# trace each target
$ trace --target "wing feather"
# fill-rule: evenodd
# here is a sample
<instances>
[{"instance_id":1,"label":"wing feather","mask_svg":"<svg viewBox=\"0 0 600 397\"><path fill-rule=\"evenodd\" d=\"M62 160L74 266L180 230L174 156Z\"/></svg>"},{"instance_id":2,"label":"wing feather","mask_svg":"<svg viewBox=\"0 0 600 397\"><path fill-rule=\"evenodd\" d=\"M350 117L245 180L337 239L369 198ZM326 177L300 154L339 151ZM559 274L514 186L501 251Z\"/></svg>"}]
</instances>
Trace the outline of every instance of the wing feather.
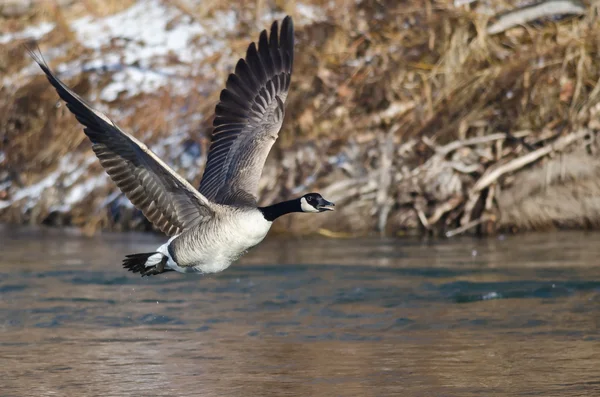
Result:
<instances>
[{"instance_id":1,"label":"wing feather","mask_svg":"<svg viewBox=\"0 0 600 397\"><path fill-rule=\"evenodd\" d=\"M200 186L200 193L210 200L223 204L239 204L257 201L258 183L268 154L277 137L283 121L285 103L291 79L294 41L293 34L293 22L289 16L282 21L281 31L277 22L273 22L268 35L266 30L259 35L258 48L254 42L249 45L245 57L237 62L234 73L228 77L225 88L221 93L220 100L215 109L214 127L207 162Z\"/></svg>"},{"instance_id":2,"label":"wing feather","mask_svg":"<svg viewBox=\"0 0 600 397\"><path fill-rule=\"evenodd\" d=\"M92 148L106 172L137 209L142 211L146 218L167 235L174 235L213 216L213 204L198 192L184 179L178 175L141 142L121 130L103 114L95 110L53 74L39 53L29 50L32 57L43 71L60 96L66 103L68 108L84 127L84 131L92 143Z\"/></svg>"}]
</instances>

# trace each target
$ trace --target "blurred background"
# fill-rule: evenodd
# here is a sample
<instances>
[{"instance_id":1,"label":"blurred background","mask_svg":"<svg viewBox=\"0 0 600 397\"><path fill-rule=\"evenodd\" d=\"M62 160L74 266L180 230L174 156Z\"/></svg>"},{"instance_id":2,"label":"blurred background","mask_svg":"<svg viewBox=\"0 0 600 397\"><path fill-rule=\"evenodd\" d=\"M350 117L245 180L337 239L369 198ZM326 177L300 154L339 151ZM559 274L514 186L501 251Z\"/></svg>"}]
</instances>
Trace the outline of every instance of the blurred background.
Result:
<instances>
[{"instance_id":1,"label":"blurred background","mask_svg":"<svg viewBox=\"0 0 600 397\"><path fill-rule=\"evenodd\" d=\"M99 230L149 230L151 226L101 170L80 127L24 50L24 44L38 43L48 63L68 85L149 147L197 187L203 171L215 104L228 74L260 31L288 13L294 17L297 38L294 76L283 129L265 167L261 183L261 203L269 203L307 191L317 191L338 204L336 214L317 217L290 216L275 224L275 230L296 234L359 235L375 232L388 235L423 234L454 236L461 233L490 234L528 229L591 228L600 225L600 160L596 157L600 84L598 60L600 27L595 4L571 0L539 2L454 0L440 1L242 1L238 2L177 0L2 0L0 8L0 222L77 226L90 235Z\"/></svg>"}]
</instances>

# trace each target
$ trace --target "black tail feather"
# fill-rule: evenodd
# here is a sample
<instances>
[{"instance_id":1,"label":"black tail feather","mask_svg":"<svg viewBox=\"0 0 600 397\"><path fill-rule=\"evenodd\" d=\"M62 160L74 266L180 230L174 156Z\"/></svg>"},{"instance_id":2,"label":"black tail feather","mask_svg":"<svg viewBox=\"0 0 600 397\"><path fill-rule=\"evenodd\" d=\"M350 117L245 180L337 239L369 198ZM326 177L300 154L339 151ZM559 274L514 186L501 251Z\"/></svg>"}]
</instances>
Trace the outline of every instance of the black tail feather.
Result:
<instances>
[{"instance_id":1,"label":"black tail feather","mask_svg":"<svg viewBox=\"0 0 600 397\"><path fill-rule=\"evenodd\" d=\"M167 257L163 255L163 260L159 264L155 266L146 266L146 262L150 256L157 254L159 252L153 252L149 253L140 253L127 255L122 264L124 268L134 273L141 273L141 277L159 274L168 271L173 270L169 268L165 268Z\"/></svg>"}]
</instances>

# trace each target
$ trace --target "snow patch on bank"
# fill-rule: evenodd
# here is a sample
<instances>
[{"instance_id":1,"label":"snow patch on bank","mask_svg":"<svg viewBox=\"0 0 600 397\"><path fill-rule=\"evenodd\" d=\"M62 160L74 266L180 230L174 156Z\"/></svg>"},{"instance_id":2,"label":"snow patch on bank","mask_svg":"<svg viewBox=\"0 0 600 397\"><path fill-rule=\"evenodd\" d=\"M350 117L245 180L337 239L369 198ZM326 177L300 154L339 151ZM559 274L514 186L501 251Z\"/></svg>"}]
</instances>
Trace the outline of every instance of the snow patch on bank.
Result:
<instances>
[{"instance_id":1,"label":"snow patch on bank","mask_svg":"<svg viewBox=\"0 0 600 397\"><path fill-rule=\"evenodd\" d=\"M168 86L171 94L184 95L194 88L189 77L196 73L206 74L207 70L201 70L203 61L217 53L225 54L229 53L225 38L236 30L237 22L235 11L215 11L210 17L200 22L183 13L176 8L158 0L141 0L121 12L101 18L85 16L71 22L70 27L80 44L94 51L91 59L82 59L55 67L62 77L79 74L83 70L95 69L102 73L112 72L111 81L96 97L108 102L115 100L121 94L130 97L142 93L152 93L162 87ZM45 22L39 25L30 27L19 32L0 35L0 45L19 39L29 39L40 40L56 26L52 23ZM15 74L28 76L39 72L38 67L32 64ZM10 87L23 80L12 78L3 78L3 84ZM44 55L48 61L53 58L46 55L52 49L44 49Z\"/></svg>"},{"instance_id":2,"label":"snow patch on bank","mask_svg":"<svg viewBox=\"0 0 600 397\"><path fill-rule=\"evenodd\" d=\"M143 93L151 93L164 86L171 85L171 93L183 95L190 90L190 82L183 77L208 57L225 48L225 38L228 33L233 32L236 26L236 19L233 11L223 12L215 12L212 18L201 23L158 0L139 1L129 8L119 13L98 19L87 16L74 21L71 26L81 44L95 51L95 58L86 63L86 67L112 66L116 63L123 66L120 70L113 74L111 83L105 87L99 96L102 100L109 101L115 100L119 94L124 93L128 97ZM104 54L103 50L110 46L113 52L116 46L118 53Z\"/></svg>"},{"instance_id":3,"label":"snow patch on bank","mask_svg":"<svg viewBox=\"0 0 600 397\"><path fill-rule=\"evenodd\" d=\"M0 34L0 44L5 44L15 40L27 39L38 40L54 29L55 25L54 23L44 22L40 24L35 26L30 26L19 32L13 33L4 33Z\"/></svg>"},{"instance_id":4,"label":"snow patch on bank","mask_svg":"<svg viewBox=\"0 0 600 397\"><path fill-rule=\"evenodd\" d=\"M48 174L41 180L29 186L21 188L15 191L11 198L7 200L0 200L0 209L7 208L13 204L26 200L22 205L22 211L25 212L36 205L44 196L44 192L50 188L55 188L62 193L67 193L60 200L60 204L50 205L50 211L68 212L77 204L82 201L97 188L104 187L108 182L108 176L104 173L97 175L88 176L89 168L96 160L95 156L84 157L82 154L67 154L60 161L57 169Z\"/></svg>"}]
</instances>

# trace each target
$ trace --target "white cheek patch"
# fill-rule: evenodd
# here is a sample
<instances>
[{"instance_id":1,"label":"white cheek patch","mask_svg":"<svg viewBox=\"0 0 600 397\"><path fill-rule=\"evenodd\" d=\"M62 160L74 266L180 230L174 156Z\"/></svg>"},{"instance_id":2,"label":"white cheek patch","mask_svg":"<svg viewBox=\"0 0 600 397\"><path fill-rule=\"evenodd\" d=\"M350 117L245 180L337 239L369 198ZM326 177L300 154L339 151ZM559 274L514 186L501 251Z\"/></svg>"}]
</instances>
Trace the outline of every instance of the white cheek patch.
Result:
<instances>
[{"instance_id":1,"label":"white cheek patch","mask_svg":"<svg viewBox=\"0 0 600 397\"><path fill-rule=\"evenodd\" d=\"M302 197L300 201L301 203L301 208L303 212L309 212L318 213L319 211L314 207L307 202L306 198Z\"/></svg>"}]
</instances>

